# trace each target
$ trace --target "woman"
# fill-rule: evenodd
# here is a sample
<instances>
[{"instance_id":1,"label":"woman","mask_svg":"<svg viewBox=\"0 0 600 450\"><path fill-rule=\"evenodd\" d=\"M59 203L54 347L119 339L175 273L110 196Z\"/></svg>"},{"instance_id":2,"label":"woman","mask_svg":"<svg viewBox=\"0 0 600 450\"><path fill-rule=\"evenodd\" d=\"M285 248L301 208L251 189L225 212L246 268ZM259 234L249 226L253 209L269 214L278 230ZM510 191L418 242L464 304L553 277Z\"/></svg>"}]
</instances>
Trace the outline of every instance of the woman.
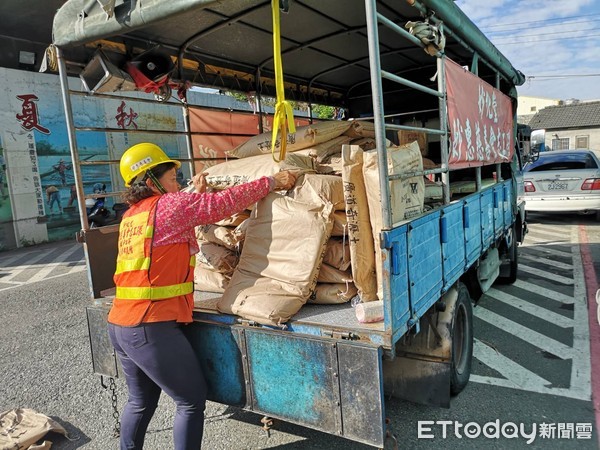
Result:
<instances>
[{"instance_id":1,"label":"woman","mask_svg":"<svg viewBox=\"0 0 600 450\"><path fill-rule=\"evenodd\" d=\"M176 412L173 432L175 449L197 449L201 446L206 396L206 386L200 365L182 329L184 325L192 322L194 255L199 250L194 231L195 226L216 222L243 210L275 189L290 189L295 182L295 174L285 171L216 193L206 193L206 181L203 173L193 177L194 193L180 191L176 171L180 166L180 162L170 159L156 144L142 143L129 148L123 155L120 162L120 170L128 190L125 197L130 206L120 223L117 264L115 275L116 295L108 317L110 338L120 359L128 388L129 397L123 412L120 441L122 449L142 449L146 431L157 405L162 390L176 402Z\"/></svg>"}]
</instances>

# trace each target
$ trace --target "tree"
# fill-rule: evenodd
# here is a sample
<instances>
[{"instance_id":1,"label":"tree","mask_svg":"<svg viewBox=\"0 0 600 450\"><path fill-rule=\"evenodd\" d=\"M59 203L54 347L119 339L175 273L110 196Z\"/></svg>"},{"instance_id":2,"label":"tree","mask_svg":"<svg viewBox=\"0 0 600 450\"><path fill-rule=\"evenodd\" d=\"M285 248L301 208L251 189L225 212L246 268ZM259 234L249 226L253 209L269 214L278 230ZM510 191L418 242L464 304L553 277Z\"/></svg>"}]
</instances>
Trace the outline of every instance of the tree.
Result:
<instances>
[{"instance_id":1,"label":"tree","mask_svg":"<svg viewBox=\"0 0 600 450\"><path fill-rule=\"evenodd\" d=\"M334 118L335 108L331 106L321 105L312 105L312 108L313 114L316 114L318 118L323 119L332 119Z\"/></svg>"}]
</instances>

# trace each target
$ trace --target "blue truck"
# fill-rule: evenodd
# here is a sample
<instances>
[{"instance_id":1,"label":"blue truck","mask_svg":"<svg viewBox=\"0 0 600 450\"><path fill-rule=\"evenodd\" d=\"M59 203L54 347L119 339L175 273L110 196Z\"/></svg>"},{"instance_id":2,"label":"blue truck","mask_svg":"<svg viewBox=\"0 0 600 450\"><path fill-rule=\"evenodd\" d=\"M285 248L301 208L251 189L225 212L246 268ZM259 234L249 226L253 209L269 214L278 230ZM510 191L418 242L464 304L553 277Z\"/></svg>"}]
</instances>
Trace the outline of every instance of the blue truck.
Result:
<instances>
[{"instance_id":1,"label":"blue truck","mask_svg":"<svg viewBox=\"0 0 600 450\"><path fill-rule=\"evenodd\" d=\"M283 327L268 326L205 308L196 309L190 331L209 386L210 400L256 412L269 420L275 418L382 448L390 431L385 412L385 397L390 396L446 407L469 381L473 348L473 304L495 282L513 283L517 278L518 244L525 238L526 226L522 201L521 160L516 119L517 88L525 79L451 0L411 0L393 3L373 0L330 0L232 1L186 0L131 2L68 0L54 17L53 44L47 53L49 71L55 69L60 76L80 205L82 229L79 238L85 248L92 301L87 309L94 372L110 379L112 387L120 371L106 331L106 315L110 305L119 225L90 228L87 221L81 166L87 164L118 165L119 154L101 162L85 162L80 156L81 134L89 132L122 133L124 129L87 127L76 123L72 97L82 95L100 103L112 95L126 96L128 91L138 91L128 99L172 108L175 89L203 86L224 91L251 92L256 98L257 114L265 113L265 100L276 95L277 76L274 59L283 61L285 98L308 104L309 118L318 105L330 105L347 118L373 122L378 157L382 225L379 235L384 321L359 324L350 305L306 305ZM394 220L390 183L412 177L427 177L439 190L439 199L410 219ZM396 143L406 134L423 138L431 165L415 172L388 173L386 140ZM158 44L176 67L164 69L165 75L144 86L123 71L134 54ZM186 102L175 103L183 112L184 130L177 136L187 143L190 172L196 167ZM272 7L280 10L281 49L273 54ZM81 75L83 91L69 85L69 75ZM201 293L201 300L215 299L215 293ZM98 58L98 47L110 58ZM117 197L119 189L101 195ZM144 130L151 135L165 130Z\"/></svg>"}]
</instances>

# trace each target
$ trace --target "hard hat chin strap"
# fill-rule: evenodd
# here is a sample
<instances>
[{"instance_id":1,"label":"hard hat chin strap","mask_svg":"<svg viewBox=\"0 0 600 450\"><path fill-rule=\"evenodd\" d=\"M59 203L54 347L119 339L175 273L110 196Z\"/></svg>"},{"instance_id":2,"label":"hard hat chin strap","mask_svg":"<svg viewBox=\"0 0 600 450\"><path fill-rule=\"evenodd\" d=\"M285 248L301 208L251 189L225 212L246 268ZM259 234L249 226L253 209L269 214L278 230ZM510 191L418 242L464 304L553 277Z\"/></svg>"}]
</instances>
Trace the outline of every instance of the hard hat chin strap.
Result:
<instances>
[{"instance_id":1,"label":"hard hat chin strap","mask_svg":"<svg viewBox=\"0 0 600 450\"><path fill-rule=\"evenodd\" d=\"M158 179L152 172L153 171L149 170L146 173L148 177L152 180L156 188L158 189L161 194L165 194L167 192Z\"/></svg>"}]
</instances>

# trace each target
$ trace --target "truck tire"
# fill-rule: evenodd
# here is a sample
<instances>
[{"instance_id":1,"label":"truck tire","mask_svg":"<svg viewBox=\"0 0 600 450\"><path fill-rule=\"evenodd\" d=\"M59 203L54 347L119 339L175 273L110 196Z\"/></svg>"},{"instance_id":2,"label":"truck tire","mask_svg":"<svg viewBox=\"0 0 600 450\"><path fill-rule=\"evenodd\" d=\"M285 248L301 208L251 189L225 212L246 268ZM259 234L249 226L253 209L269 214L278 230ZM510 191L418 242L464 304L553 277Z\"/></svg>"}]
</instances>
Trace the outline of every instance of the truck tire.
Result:
<instances>
[{"instance_id":1,"label":"truck tire","mask_svg":"<svg viewBox=\"0 0 600 450\"><path fill-rule=\"evenodd\" d=\"M510 246L507 251L509 262L509 267L508 274L504 276L500 276L496 279L499 284L513 284L517 280L518 264L518 245L516 233L516 224L513 224L511 231L511 242Z\"/></svg>"},{"instance_id":2,"label":"truck tire","mask_svg":"<svg viewBox=\"0 0 600 450\"><path fill-rule=\"evenodd\" d=\"M473 323L472 302L468 290L464 284L458 283L458 296L454 308L452 320L452 342L451 375L450 389L453 396L457 395L462 391L469 381L471 371L473 350Z\"/></svg>"}]
</instances>

